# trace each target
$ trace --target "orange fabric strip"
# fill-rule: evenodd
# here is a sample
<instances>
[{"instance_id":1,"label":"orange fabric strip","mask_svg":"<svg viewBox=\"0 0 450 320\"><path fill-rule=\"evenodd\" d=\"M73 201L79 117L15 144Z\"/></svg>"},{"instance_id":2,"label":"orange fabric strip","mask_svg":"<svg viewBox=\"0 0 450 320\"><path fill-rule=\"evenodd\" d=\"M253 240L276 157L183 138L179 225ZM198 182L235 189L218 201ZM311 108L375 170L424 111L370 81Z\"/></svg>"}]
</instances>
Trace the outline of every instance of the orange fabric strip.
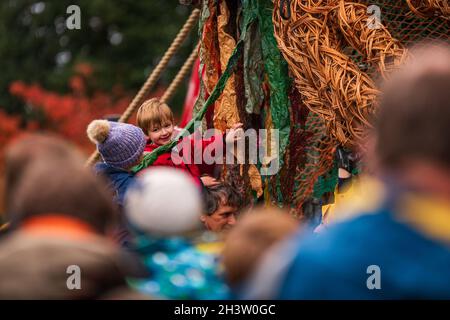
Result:
<instances>
[{"instance_id":1,"label":"orange fabric strip","mask_svg":"<svg viewBox=\"0 0 450 320\"><path fill-rule=\"evenodd\" d=\"M30 218L23 223L20 230L29 233L41 235L51 235L65 238L80 239L94 238L97 235L94 229L86 223L78 219L57 214L50 214L47 215Z\"/></svg>"}]
</instances>

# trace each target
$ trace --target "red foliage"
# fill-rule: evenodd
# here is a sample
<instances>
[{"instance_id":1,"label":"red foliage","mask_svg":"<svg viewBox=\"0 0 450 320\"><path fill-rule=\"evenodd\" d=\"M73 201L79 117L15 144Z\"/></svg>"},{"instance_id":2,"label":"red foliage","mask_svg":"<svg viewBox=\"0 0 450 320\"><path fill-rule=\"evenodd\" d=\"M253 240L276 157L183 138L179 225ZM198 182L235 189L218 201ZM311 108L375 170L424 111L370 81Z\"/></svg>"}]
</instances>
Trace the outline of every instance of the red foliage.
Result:
<instances>
[{"instance_id":1,"label":"red foliage","mask_svg":"<svg viewBox=\"0 0 450 320\"><path fill-rule=\"evenodd\" d=\"M92 74L92 67L87 64L79 64L75 69L76 73L69 81L70 94L61 94L47 90L36 84L27 84L21 81L15 81L10 84L9 93L23 100L33 111L43 112L45 120L38 122L34 120L29 122L21 121L20 117L8 115L0 109L0 155L3 148L8 141L22 132L45 131L57 133L89 152L95 149L87 138L85 131L88 124L94 119L99 119L112 114L121 114L132 100L132 96L124 91L119 85L114 87L113 92L109 94L98 90L87 96L86 90L88 77ZM152 94L152 96L160 96L163 90L159 89Z\"/></svg>"},{"instance_id":2,"label":"red foliage","mask_svg":"<svg viewBox=\"0 0 450 320\"><path fill-rule=\"evenodd\" d=\"M74 76L70 79L70 83L69 84L71 89L76 93L83 93L85 90L85 86L82 77L77 75L78 76Z\"/></svg>"}]
</instances>

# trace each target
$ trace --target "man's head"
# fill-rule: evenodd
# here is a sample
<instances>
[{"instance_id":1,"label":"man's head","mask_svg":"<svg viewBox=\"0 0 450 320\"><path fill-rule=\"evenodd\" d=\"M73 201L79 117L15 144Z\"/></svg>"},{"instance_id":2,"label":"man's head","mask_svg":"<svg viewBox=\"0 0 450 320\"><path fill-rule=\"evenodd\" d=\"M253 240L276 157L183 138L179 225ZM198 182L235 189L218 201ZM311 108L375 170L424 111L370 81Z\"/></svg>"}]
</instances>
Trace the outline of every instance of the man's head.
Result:
<instances>
[{"instance_id":1,"label":"man's head","mask_svg":"<svg viewBox=\"0 0 450 320\"><path fill-rule=\"evenodd\" d=\"M155 98L153 98L144 102L139 109L137 115L137 124L148 136L153 143L160 146L169 143L171 140L174 127L174 119L173 114L168 105Z\"/></svg>"},{"instance_id":2,"label":"man's head","mask_svg":"<svg viewBox=\"0 0 450 320\"><path fill-rule=\"evenodd\" d=\"M212 187L205 188L204 194L205 212L202 214L201 219L206 229L212 231L217 232L228 229L236 223L236 213L240 208L242 200L237 190L227 184L223 183Z\"/></svg>"},{"instance_id":3,"label":"man's head","mask_svg":"<svg viewBox=\"0 0 450 320\"><path fill-rule=\"evenodd\" d=\"M420 184L428 188L437 183L442 184L447 179L450 186L450 140L448 136L450 125L450 48L444 44L428 43L412 49L410 61L396 73L392 77L383 87L379 111L375 125L375 144L374 153L377 160L377 165L384 174L395 175L410 184Z\"/></svg>"}]
</instances>

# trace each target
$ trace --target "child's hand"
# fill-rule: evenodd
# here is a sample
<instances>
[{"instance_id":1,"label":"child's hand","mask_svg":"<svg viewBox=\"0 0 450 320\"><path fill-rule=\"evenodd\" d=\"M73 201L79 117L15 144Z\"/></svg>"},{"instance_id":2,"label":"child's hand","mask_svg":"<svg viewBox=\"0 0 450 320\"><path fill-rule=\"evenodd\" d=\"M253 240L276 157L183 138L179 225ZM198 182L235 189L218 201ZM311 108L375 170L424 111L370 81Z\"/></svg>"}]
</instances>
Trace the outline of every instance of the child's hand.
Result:
<instances>
[{"instance_id":1,"label":"child's hand","mask_svg":"<svg viewBox=\"0 0 450 320\"><path fill-rule=\"evenodd\" d=\"M229 144L233 143L242 139L244 135L244 132L242 128L243 124L241 123L235 123L228 132L225 139L226 143Z\"/></svg>"},{"instance_id":2,"label":"child's hand","mask_svg":"<svg viewBox=\"0 0 450 320\"><path fill-rule=\"evenodd\" d=\"M206 175L201 177L200 178L204 186L209 187L211 187L220 184L220 182L214 178L210 176Z\"/></svg>"}]
</instances>

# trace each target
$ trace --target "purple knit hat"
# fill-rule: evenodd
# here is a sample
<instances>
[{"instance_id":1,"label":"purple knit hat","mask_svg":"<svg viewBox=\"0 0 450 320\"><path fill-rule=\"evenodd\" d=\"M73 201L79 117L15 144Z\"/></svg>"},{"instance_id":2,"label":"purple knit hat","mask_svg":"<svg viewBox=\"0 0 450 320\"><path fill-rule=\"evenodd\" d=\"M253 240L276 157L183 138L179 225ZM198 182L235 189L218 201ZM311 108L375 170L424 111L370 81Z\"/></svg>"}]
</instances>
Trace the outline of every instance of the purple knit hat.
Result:
<instances>
[{"instance_id":1,"label":"purple knit hat","mask_svg":"<svg viewBox=\"0 0 450 320\"><path fill-rule=\"evenodd\" d=\"M146 137L141 129L133 125L124 123L112 122L105 120L95 120L87 127L87 133L90 140L96 143L98 150L102 157L104 162L112 166L123 169L128 168L137 163L143 152L146 145Z\"/></svg>"}]
</instances>

